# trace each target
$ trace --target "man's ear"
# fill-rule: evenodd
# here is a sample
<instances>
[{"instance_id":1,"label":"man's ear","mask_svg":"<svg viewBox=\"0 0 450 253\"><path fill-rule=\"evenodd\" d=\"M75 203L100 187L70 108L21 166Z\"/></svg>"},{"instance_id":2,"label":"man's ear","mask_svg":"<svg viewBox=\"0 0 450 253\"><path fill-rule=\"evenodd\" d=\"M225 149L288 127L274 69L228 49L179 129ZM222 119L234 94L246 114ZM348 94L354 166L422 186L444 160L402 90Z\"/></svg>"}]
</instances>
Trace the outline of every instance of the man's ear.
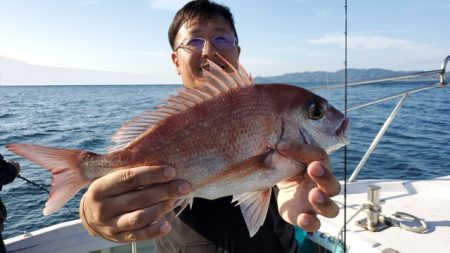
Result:
<instances>
[{"instance_id":1,"label":"man's ear","mask_svg":"<svg viewBox=\"0 0 450 253\"><path fill-rule=\"evenodd\" d=\"M181 73L179 67L178 57L176 52L172 52L171 55L172 62L173 62L176 68L176 71L179 76Z\"/></svg>"}]
</instances>

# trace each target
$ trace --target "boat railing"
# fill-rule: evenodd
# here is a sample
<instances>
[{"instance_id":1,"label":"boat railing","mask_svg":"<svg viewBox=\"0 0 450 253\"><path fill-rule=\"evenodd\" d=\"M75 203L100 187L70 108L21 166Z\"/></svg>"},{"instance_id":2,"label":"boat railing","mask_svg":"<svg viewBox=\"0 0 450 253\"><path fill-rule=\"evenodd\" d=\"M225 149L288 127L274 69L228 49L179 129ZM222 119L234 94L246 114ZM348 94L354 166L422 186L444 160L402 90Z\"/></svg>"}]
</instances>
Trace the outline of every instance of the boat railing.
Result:
<instances>
[{"instance_id":1,"label":"boat railing","mask_svg":"<svg viewBox=\"0 0 450 253\"><path fill-rule=\"evenodd\" d=\"M399 112L401 108L406 101L410 94L424 91L436 88L441 88L449 85L446 80L446 67L450 59L450 55L446 57L441 65L441 68L437 70L416 72L407 74L384 78L354 82L346 84L340 84L329 86L330 85L318 87L310 89L314 91L336 89L347 87L352 87L364 85L377 84L385 82L393 81L406 80L429 77L433 77L440 80L439 83L433 83L433 84L407 90L391 95L373 100L369 102L349 108L347 112L360 109L394 99L399 98L398 102L380 129L362 158L352 173L347 182L354 182L366 163L368 159Z\"/></svg>"}]
</instances>

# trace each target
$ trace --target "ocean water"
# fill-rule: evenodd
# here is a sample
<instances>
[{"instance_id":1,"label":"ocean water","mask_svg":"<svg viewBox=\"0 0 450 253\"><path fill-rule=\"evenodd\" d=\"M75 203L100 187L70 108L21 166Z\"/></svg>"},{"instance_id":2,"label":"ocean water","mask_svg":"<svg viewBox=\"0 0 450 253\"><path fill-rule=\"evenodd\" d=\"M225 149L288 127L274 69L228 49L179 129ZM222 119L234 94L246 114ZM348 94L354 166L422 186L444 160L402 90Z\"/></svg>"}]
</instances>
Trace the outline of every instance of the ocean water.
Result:
<instances>
[{"instance_id":1,"label":"ocean water","mask_svg":"<svg viewBox=\"0 0 450 253\"><path fill-rule=\"evenodd\" d=\"M11 153L3 146L8 143L29 143L75 149L85 149L103 154L111 144L110 138L121 125L141 112L155 107L171 94L175 94L181 86L155 85L126 85L118 86L0 86L0 152L7 159L13 159L21 163L21 175L50 190L51 174L38 166ZM428 179L450 174L450 104L448 100L450 96L450 87L445 87L411 95L367 162L365 167L358 178ZM48 193L18 178L14 182L4 187L0 194L8 210L8 217L3 235L7 238L61 222L78 218L78 206L82 191L58 212L49 216L43 216L42 212ZM348 113L352 121L350 133L351 143L348 147L347 167L350 175L399 99ZM386 95L424 85L424 82L404 82L400 83L388 83L348 89L348 102L349 108ZM326 90L318 92L339 109L343 109L343 90ZM333 168L336 175L342 180L344 164L342 150L332 155Z\"/></svg>"}]
</instances>

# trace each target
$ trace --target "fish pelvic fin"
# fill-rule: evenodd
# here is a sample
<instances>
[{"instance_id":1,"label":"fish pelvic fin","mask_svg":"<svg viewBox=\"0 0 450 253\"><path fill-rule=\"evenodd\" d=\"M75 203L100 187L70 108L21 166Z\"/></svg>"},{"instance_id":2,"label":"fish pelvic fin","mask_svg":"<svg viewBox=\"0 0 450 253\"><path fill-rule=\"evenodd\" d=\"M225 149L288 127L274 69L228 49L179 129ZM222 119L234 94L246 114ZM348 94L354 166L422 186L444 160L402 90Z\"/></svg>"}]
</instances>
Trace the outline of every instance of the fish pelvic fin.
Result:
<instances>
[{"instance_id":1,"label":"fish pelvic fin","mask_svg":"<svg viewBox=\"0 0 450 253\"><path fill-rule=\"evenodd\" d=\"M52 184L50 194L44 208L43 213L45 216L55 212L67 202L79 191L91 183L91 180L83 174L81 162L83 161L86 156L87 152L79 150L73 150L58 148L46 147L28 144L9 144L5 147L10 151L27 159L36 163L50 171L52 174Z\"/></svg>"},{"instance_id":2,"label":"fish pelvic fin","mask_svg":"<svg viewBox=\"0 0 450 253\"><path fill-rule=\"evenodd\" d=\"M257 192L251 192L245 193L238 195L234 195L232 202L237 202L236 206L239 205L244 219L246 223L248 231L249 231L250 237L254 236L262 225L263 225L266 218L270 202L272 191L271 187Z\"/></svg>"}]
</instances>

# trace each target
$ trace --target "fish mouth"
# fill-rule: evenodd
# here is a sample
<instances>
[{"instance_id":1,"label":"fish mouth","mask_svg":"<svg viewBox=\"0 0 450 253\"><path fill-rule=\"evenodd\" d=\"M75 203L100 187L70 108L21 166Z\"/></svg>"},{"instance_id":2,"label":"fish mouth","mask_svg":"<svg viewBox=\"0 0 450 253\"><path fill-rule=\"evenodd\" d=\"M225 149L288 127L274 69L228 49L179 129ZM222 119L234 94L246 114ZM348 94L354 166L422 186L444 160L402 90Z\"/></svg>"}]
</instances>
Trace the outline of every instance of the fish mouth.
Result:
<instances>
[{"instance_id":1,"label":"fish mouth","mask_svg":"<svg viewBox=\"0 0 450 253\"><path fill-rule=\"evenodd\" d=\"M304 132L302 128L300 126L298 130L299 130L300 140L300 142L306 144L310 144L308 140L303 132Z\"/></svg>"},{"instance_id":2,"label":"fish mouth","mask_svg":"<svg viewBox=\"0 0 450 253\"><path fill-rule=\"evenodd\" d=\"M348 144L349 143L348 138L348 134L350 127L351 122L350 118L346 117L345 117L341 124L341 125L336 131L336 135L340 137L340 138L344 140L344 143Z\"/></svg>"}]
</instances>

